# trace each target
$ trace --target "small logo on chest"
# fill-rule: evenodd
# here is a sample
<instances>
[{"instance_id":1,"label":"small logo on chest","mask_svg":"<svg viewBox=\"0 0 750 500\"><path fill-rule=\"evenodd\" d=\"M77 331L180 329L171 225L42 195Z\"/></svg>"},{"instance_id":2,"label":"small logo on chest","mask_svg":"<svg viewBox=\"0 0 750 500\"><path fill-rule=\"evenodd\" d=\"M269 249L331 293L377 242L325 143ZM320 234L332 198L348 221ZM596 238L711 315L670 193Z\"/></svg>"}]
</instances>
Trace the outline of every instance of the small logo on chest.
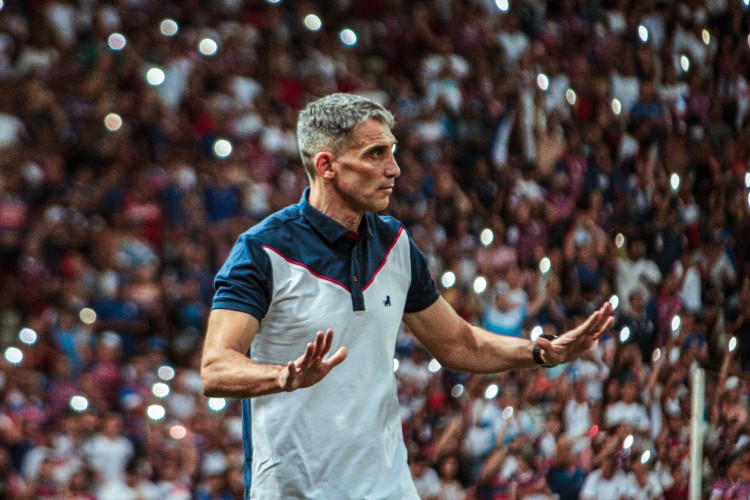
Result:
<instances>
[{"instance_id":1,"label":"small logo on chest","mask_svg":"<svg viewBox=\"0 0 750 500\"><path fill-rule=\"evenodd\" d=\"M387 307L391 306L391 302L390 297L388 294L385 299L384 301L383 299L384 306Z\"/></svg>"}]
</instances>

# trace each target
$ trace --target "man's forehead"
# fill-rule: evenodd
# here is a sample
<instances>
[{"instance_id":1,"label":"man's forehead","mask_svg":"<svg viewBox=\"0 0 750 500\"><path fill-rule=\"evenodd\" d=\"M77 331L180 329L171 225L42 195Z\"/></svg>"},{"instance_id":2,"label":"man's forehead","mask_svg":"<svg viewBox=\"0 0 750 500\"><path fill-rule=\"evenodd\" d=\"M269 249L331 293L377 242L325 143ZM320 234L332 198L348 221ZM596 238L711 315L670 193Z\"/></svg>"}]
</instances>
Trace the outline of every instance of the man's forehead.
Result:
<instances>
[{"instance_id":1,"label":"man's forehead","mask_svg":"<svg viewBox=\"0 0 750 500\"><path fill-rule=\"evenodd\" d=\"M397 142L389 126L385 123L376 119L370 119L356 125L351 136L351 147L364 147L375 143L386 144L392 144Z\"/></svg>"}]
</instances>

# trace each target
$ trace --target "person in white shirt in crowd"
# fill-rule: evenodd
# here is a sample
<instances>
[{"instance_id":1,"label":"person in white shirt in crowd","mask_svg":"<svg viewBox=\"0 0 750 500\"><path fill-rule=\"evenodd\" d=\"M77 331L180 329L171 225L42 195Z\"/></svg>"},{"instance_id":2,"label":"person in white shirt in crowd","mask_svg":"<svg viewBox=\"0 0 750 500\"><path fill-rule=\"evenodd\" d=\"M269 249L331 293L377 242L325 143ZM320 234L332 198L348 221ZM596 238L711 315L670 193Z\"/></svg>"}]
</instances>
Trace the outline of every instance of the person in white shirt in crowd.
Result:
<instances>
[{"instance_id":1,"label":"person in white shirt in crowd","mask_svg":"<svg viewBox=\"0 0 750 500\"><path fill-rule=\"evenodd\" d=\"M600 468L594 470L587 476L580 494L580 500L621 500L626 497L629 491L630 483L625 473L617 467L617 460L614 455L608 454L605 458Z\"/></svg>"},{"instance_id":2,"label":"person in white shirt in crowd","mask_svg":"<svg viewBox=\"0 0 750 500\"><path fill-rule=\"evenodd\" d=\"M441 486L440 479L437 473L429 464L429 459L423 455L419 455L413 458L410 468L416 489L419 495L422 500L437 500L441 492Z\"/></svg>"},{"instance_id":3,"label":"person in white shirt in crowd","mask_svg":"<svg viewBox=\"0 0 750 500\"><path fill-rule=\"evenodd\" d=\"M122 434L122 420L120 415L112 413L104 416L101 431L84 443L83 448L86 459L98 474L100 482L105 488L108 483L120 483L124 481L126 467L135 454L134 444Z\"/></svg>"},{"instance_id":4,"label":"person in white shirt in crowd","mask_svg":"<svg viewBox=\"0 0 750 500\"><path fill-rule=\"evenodd\" d=\"M627 476L630 483L627 498L635 500L655 500L664 499L663 490L657 474L650 470L649 466L643 463L641 453L636 453L632 458L630 467L630 471Z\"/></svg>"},{"instance_id":5,"label":"person in white shirt in crowd","mask_svg":"<svg viewBox=\"0 0 750 500\"><path fill-rule=\"evenodd\" d=\"M619 258L617 262L616 275L617 292L620 298L620 306L624 311L628 311L630 307L627 299L633 290L639 287L643 287L646 292L646 303L653 296L653 288L661 281L662 275L656 263L646 257L646 246L643 240L635 239L631 239L628 245L628 253L627 257Z\"/></svg>"},{"instance_id":6,"label":"person in white shirt in crowd","mask_svg":"<svg viewBox=\"0 0 750 500\"><path fill-rule=\"evenodd\" d=\"M617 401L608 405L605 409L605 424L608 429L613 428L621 424L625 424L637 431L644 434L648 432L650 425L648 413L645 406L637 400L638 396L638 385L635 379L627 378L622 384L620 390L620 396Z\"/></svg>"},{"instance_id":7,"label":"person in white shirt in crowd","mask_svg":"<svg viewBox=\"0 0 750 500\"><path fill-rule=\"evenodd\" d=\"M583 379L578 379L573 382L573 397L566 402L563 412L564 431L564 435L573 442L573 453L579 453L589 446L590 441L589 432L593 422L591 411L591 405L587 396L586 387L586 381Z\"/></svg>"}]
</instances>

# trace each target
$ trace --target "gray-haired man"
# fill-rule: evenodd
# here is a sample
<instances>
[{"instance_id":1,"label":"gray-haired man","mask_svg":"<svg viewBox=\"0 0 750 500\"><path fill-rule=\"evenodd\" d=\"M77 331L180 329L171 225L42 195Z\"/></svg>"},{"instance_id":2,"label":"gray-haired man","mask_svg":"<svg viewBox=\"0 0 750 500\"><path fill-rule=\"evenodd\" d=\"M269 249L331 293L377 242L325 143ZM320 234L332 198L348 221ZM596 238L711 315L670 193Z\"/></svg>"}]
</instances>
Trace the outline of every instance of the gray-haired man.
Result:
<instances>
[{"instance_id":1,"label":"gray-haired man","mask_svg":"<svg viewBox=\"0 0 750 500\"><path fill-rule=\"evenodd\" d=\"M253 498L369 498L418 499L407 464L392 364L398 328L402 320L446 368L473 372L491 372L542 365L551 366L574 358L590 347L613 320L608 302L582 325L555 340L541 339L536 342L493 335L467 323L439 296L424 257L396 219L376 215L387 207L400 170L394 156L393 116L384 107L359 96L333 93L308 105L300 114L297 129L302 161L311 182L298 204L283 209L241 235L216 280L216 292L203 350L202 373L205 395L243 398L247 462L246 477Z\"/></svg>"}]
</instances>

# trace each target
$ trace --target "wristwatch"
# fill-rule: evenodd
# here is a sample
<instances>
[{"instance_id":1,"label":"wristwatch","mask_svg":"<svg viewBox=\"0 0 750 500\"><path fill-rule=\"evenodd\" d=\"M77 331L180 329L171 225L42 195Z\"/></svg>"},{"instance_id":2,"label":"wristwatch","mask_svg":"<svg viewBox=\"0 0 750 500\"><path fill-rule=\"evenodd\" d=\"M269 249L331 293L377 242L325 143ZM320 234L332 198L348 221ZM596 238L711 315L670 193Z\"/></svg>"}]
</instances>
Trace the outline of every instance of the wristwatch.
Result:
<instances>
[{"instance_id":1,"label":"wristwatch","mask_svg":"<svg viewBox=\"0 0 750 500\"><path fill-rule=\"evenodd\" d=\"M534 360L539 366L544 367L551 367L545 361L542 356L543 349L535 342L532 351L532 355ZM558 336L547 334L542 334L538 336L551 341Z\"/></svg>"}]
</instances>

